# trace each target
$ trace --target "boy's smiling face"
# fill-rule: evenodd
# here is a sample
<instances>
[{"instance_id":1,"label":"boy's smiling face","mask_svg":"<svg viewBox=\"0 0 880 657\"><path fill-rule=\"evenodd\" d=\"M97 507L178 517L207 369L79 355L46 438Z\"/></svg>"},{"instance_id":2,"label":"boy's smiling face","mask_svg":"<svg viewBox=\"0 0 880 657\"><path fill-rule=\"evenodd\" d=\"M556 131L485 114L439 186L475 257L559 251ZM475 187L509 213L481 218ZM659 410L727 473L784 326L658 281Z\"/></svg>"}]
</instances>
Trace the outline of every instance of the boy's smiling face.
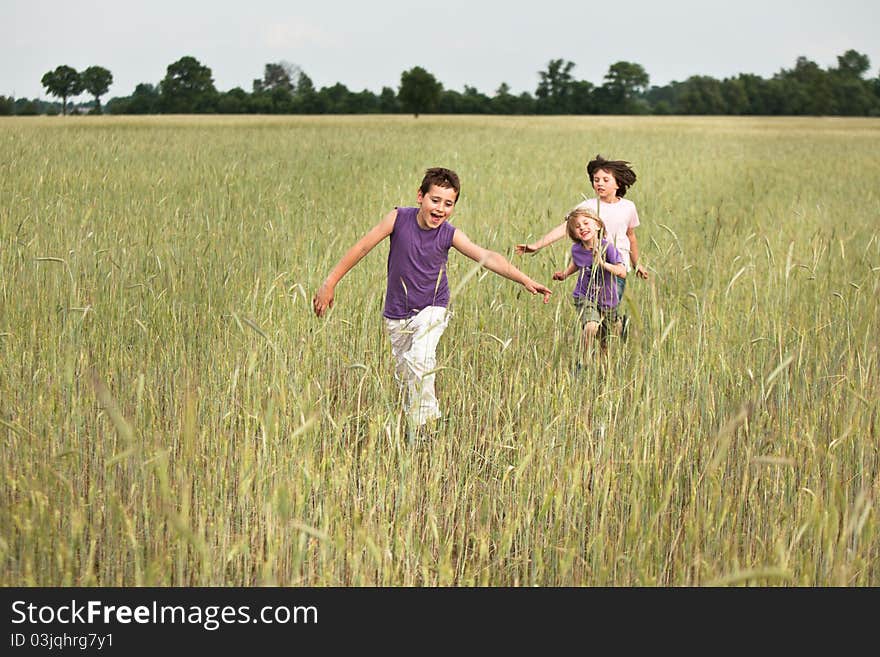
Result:
<instances>
[{"instance_id":1,"label":"boy's smiling face","mask_svg":"<svg viewBox=\"0 0 880 657\"><path fill-rule=\"evenodd\" d=\"M420 209L417 215L417 221L422 229L431 230L436 229L452 216L457 198L457 192L452 187L441 187L433 184L425 195L419 190L417 197Z\"/></svg>"}]
</instances>

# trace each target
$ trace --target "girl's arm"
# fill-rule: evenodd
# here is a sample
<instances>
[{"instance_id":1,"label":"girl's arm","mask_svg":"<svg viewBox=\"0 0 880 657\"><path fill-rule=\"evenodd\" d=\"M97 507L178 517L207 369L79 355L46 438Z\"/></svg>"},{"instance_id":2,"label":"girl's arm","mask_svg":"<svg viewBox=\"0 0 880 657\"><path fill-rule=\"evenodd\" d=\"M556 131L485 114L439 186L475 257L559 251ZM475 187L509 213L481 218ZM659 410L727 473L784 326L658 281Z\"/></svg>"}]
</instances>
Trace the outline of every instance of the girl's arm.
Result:
<instances>
[{"instance_id":1,"label":"girl's arm","mask_svg":"<svg viewBox=\"0 0 880 657\"><path fill-rule=\"evenodd\" d=\"M530 244L516 244L515 251L519 256L528 253L534 253L547 246L557 241L566 235L566 223L564 222L553 229L548 233L535 242Z\"/></svg>"},{"instance_id":2,"label":"girl's arm","mask_svg":"<svg viewBox=\"0 0 880 657\"><path fill-rule=\"evenodd\" d=\"M626 278L627 272L625 264L622 262L612 263L607 260L607 252L599 248L594 248L593 253L593 260L594 266L598 266L620 278ZM620 259L619 252L617 256L618 261Z\"/></svg>"},{"instance_id":3,"label":"girl's arm","mask_svg":"<svg viewBox=\"0 0 880 657\"><path fill-rule=\"evenodd\" d=\"M451 243L454 248L464 255L479 263L486 268L504 277L521 284L532 294L542 294L544 303L547 303L552 292L549 288L536 282L518 269L499 253L485 249L471 241L462 230L456 229Z\"/></svg>"},{"instance_id":4,"label":"girl's arm","mask_svg":"<svg viewBox=\"0 0 880 657\"><path fill-rule=\"evenodd\" d=\"M317 292L313 300L313 308L316 315L321 318L333 305L335 288L338 282L368 253L381 241L393 231L397 213L396 209L389 213L346 252L327 277Z\"/></svg>"},{"instance_id":5,"label":"girl's arm","mask_svg":"<svg viewBox=\"0 0 880 657\"><path fill-rule=\"evenodd\" d=\"M553 274L553 279L561 281L565 279L576 272L578 268L576 266L572 260L564 271L558 271Z\"/></svg>"},{"instance_id":6,"label":"girl's arm","mask_svg":"<svg viewBox=\"0 0 880 657\"><path fill-rule=\"evenodd\" d=\"M625 265L621 263L615 264L610 263L603 259L601 263L602 268L620 278L626 278L627 273Z\"/></svg>"},{"instance_id":7,"label":"girl's arm","mask_svg":"<svg viewBox=\"0 0 880 657\"><path fill-rule=\"evenodd\" d=\"M648 278L648 271L639 261L639 250L638 241L635 234L635 228L629 226L626 233L630 243L630 258L632 266L635 270L638 277L647 280Z\"/></svg>"}]
</instances>

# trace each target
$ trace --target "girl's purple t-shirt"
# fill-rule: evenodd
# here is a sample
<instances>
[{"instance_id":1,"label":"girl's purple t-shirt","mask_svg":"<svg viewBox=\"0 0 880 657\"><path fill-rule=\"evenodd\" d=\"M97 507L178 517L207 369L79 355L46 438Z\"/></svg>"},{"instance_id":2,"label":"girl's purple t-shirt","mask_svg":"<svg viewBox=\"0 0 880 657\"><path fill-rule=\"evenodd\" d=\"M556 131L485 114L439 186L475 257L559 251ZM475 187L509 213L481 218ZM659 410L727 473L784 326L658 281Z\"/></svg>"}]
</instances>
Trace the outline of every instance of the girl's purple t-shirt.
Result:
<instances>
[{"instance_id":1,"label":"girl's purple t-shirt","mask_svg":"<svg viewBox=\"0 0 880 657\"><path fill-rule=\"evenodd\" d=\"M383 316L389 319L407 319L429 306L447 306L449 301L449 290L446 270L448 255L456 228L446 221L435 229L422 229L417 222L418 207L397 207L397 215L394 228L390 236L390 245L387 266L387 285Z\"/></svg>"},{"instance_id":2,"label":"girl's purple t-shirt","mask_svg":"<svg viewBox=\"0 0 880 657\"><path fill-rule=\"evenodd\" d=\"M602 309L615 308L619 303L618 291L615 276L601 267L593 267L593 252L587 249L579 242L574 242L572 246L572 260L579 269L577 282L573 294L574 298L585 298L597 302L597 306ZM600 246L605 252L606 261L613 264L622 264L622 257L614 245L603 239Z\"/></svg>"}]
</instances>

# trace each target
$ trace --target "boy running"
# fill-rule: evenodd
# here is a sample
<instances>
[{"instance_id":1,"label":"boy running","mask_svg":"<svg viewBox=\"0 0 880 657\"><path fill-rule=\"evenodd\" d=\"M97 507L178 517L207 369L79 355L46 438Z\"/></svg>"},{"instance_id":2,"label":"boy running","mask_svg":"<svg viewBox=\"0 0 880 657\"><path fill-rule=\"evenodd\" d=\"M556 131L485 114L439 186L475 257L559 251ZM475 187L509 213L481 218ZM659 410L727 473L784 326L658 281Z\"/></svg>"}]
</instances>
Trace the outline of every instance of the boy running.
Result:
<instances>
[{"instance_id":1,"label":"boy running","mask_svg":"<svg viewBox=\"0 0 880 657\"><path fill-rule=\"evenodd\" d=\"M460 194L460 180L455 172L445 168L432 168L427 170L417 193L417 207L398 207L390 212L345 253L327 277L314 297L313 308L319 318L333 305L336 285L361 259L386 237L390 237L385 302L383 315L396 366L396 378L404 393L404 406L411 427L417 429L442 416L435 394L434 385L437 346L448 321L449 288L445 272L450 246L499 275L521 284L532 294L542 294L544 303L549 301L551 290L534 281L510 263L501 255L473 243L463 232L449 223Z\"/></svg>"}]
</instances>

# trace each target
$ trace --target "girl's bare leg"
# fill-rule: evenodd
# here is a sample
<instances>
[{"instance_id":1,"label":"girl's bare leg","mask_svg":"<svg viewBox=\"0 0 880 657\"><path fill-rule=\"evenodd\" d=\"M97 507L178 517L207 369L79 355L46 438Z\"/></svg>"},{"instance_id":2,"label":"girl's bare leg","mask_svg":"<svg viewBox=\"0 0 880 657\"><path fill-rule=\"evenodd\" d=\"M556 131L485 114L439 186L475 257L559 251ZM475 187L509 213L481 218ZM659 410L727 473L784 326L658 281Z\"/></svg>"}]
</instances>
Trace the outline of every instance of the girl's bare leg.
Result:
<instances>
[{"instance_id":1,"label":"girl's bare leg","mask_svg":"<svg viewBox=\"0 0 880 657\"><path fill-rule=\"evenodd\" d=\"M587 322L583 329L582 335L583 347L583 352L585 355L591 353L599 330L599 324L595 322Z\"/></svg>"}]
</instances>

